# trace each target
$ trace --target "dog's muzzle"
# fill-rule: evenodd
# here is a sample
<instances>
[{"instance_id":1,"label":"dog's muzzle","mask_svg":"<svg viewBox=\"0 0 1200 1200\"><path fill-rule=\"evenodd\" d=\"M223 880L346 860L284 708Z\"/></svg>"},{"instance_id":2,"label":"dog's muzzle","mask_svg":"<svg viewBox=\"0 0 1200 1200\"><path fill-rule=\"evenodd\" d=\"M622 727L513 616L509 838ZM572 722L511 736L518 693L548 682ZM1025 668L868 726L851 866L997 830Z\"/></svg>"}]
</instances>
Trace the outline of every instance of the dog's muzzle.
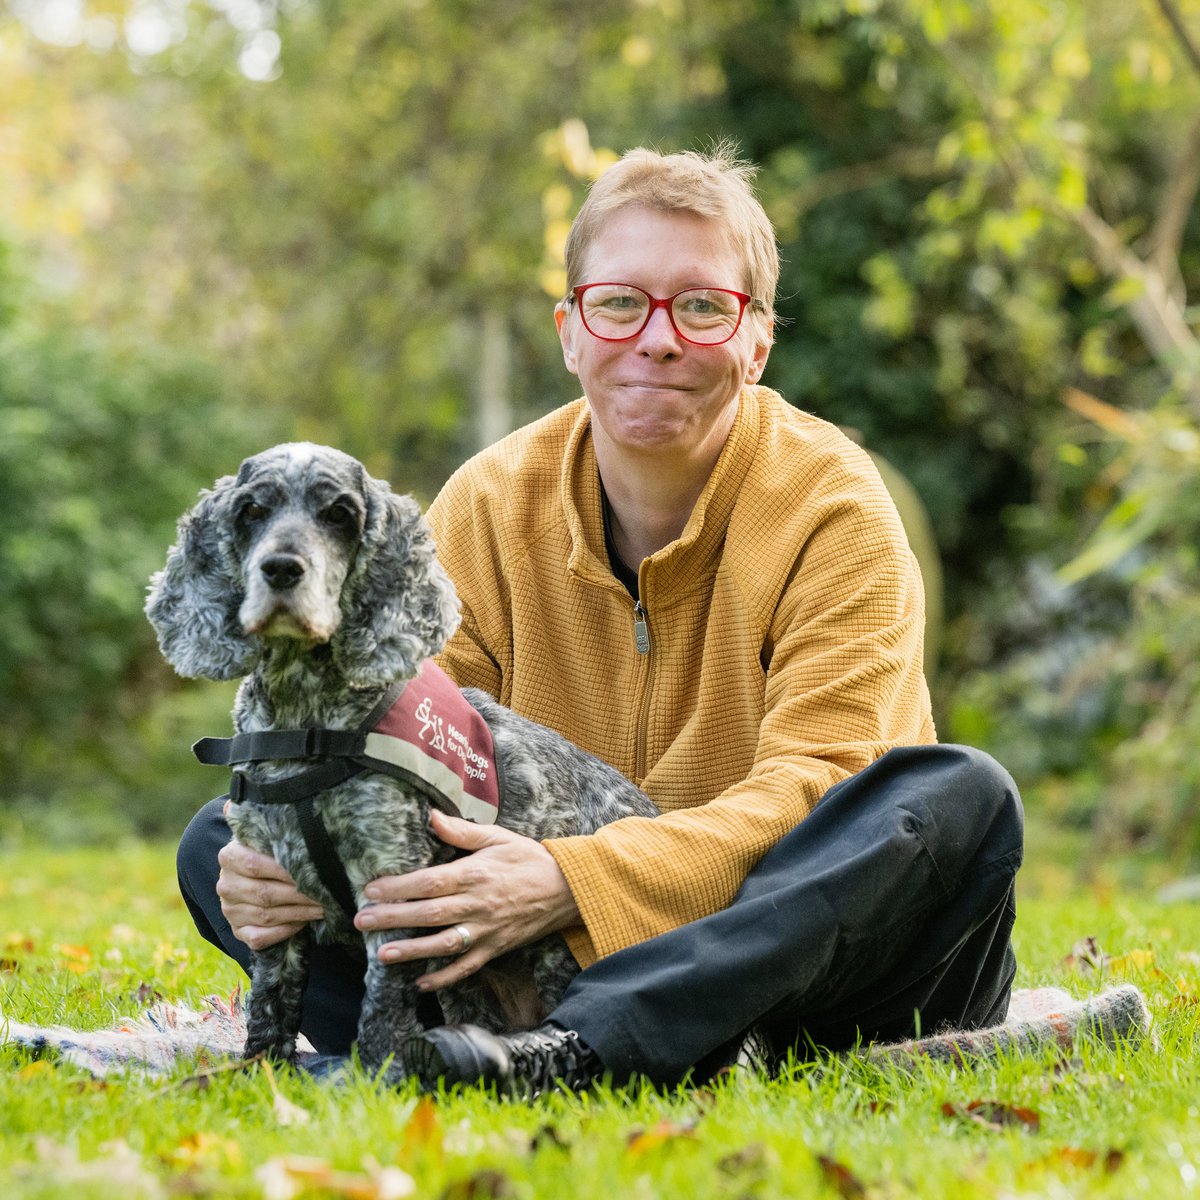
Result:
<instances>
[{"instance_id":1,"label":"dog's muzzle","mask_svg":"<svg viewBox=\"0 0 1200 1200\"><path fill-rule=\"evenodd\" d=\"M276 591L285 591L296 587L306 572L306 562L299 555L285 554L275 554L264 559L260 565L260 571L269 586Z\"/></svg>"}]
</instances>

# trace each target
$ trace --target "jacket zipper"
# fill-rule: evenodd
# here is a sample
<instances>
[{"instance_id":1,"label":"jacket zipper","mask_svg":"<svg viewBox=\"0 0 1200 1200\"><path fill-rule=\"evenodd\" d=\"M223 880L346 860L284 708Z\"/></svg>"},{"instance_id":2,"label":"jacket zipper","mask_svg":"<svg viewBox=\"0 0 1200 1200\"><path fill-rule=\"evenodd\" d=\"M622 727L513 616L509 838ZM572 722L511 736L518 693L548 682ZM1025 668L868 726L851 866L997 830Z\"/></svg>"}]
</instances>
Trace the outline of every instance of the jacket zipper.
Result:
<instances>
[{"instance_id":1,"label":"jacket zipper","mask_svg":"<svg viewBox=\"0 0 1200 1200\"><path fill-rule=\"evenodd\" d=\"M636 650L641 655L647 655L650 650L650 637L646 612L639 598L634 607L634 633Z\"/></svg>"},{"instance_id":2,"label":"jacket zipper","mask_svg":"<svg viewBox=\"0 0 1200 1200\"><path fill-rule=\"evenodd\" d=\"M641 700L637 717L635 763L636 781L640 783L646 773L646 756L647 730L653 685L653 660L650 656L651 643L647 612L639 598L634 607L634 626L635 646L639 656L645 656L646 669Z\"/></svg>"}]
</instances>

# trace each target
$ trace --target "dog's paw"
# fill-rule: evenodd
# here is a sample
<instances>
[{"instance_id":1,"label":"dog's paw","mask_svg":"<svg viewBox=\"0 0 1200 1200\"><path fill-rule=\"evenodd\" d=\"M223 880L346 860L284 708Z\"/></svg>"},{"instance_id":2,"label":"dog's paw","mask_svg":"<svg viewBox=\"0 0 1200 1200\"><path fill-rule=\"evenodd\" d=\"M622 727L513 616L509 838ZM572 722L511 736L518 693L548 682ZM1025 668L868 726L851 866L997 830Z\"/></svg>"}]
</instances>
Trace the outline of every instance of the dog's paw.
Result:
<instances>
[{"instance_id":1,"label":"dog's paw","mask_svg":"<svg viewBox=\"0 0 1200 1200\"><path fill-rule=\"evenodd\" d=\"M295 1038L279 1041L248 1037L243 1050L243 1058L247 1060L264 1058L277 1066L296 1066L296 1043Z\"/></svg>"}]
</instances>

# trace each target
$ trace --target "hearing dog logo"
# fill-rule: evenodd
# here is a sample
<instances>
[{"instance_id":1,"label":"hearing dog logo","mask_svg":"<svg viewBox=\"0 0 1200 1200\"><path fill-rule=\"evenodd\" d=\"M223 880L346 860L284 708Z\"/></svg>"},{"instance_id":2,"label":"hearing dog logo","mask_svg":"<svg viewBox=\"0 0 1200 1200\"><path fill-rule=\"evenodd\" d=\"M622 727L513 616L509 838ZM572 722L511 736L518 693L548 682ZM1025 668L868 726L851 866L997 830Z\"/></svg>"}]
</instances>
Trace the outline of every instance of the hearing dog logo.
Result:
<instances>
[{"instance_id":1,"label":"hearing dog logo","mask_svg":"<svg viewBox=\"0 0 1200 1200\"><path fill-rule=\"evenodd\" d=\"M422 742L428 742L431 748L441 751L446 751L446 742L443 730L443 721L440 716L432 715L432 698L426 695L414 713L422 725L417 735Z\"/></svg>"},{"instance_id":2,"label":"hearing dog logo","mask_svg":"<svg viewBox=\"0 0 1200 1200\"><path fill-rule=\"evenodd\" d=\"M434 701L430 695L425 695L413 714L421 724L417 737L420 741L428 744L431 749L456 757L461 761L463 773L469 778L486 782L491 762L489 757L479 754L472 745L470 737L451 722L444 721L442 716L434 712Z\"/></svg>"},{"instance_id":3,"label":"hearing dog logo","mask_svg":"<svg viewBox=\"0 0 1200 1200\"><path fill-rule=\"evenodd\" d=\"M383 760L423 781L447 802L446 810L487 825L497 820L500 801L500 785L491 730L478 711L470 705L454 682L431 660L425 660L417 676L408 683L367 737L367 756Z\"/></svg>"}]
</instances>

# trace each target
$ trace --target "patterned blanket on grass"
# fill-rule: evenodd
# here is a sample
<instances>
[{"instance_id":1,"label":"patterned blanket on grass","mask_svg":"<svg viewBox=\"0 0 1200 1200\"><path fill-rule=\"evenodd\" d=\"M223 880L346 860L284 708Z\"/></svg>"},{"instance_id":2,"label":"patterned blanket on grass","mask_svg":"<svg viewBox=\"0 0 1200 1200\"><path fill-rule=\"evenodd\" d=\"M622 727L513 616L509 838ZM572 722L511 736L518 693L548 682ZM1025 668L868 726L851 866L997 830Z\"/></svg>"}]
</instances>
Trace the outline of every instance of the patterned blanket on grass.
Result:
<instances>
[{"instance_id":1,"label":"patterned blanket on grass","mask_svg":"<svg viewBox=\"0 0 1200 1200\"><path fill-rule=\"evenodd\" d=\"M166 1075L184 1063L206 1065L238 1059L246 1036L242 996L236 992L230 997L207 996L201 1012L166 1002L155 1003L139 1017L120 1020L112 1030L82 1031L59 1026L36 1026L0 1018L0 1043L56 1053L60 1058L98 1077L131 1070L151 1075ZM1108 1044L1147 1037L1152 1021L1142 992L1126 984L1080 1001L1058 988L1014 991L1007 1021L990 1029L947 1032L901 1043L865 1046L861 1052L870 1062L899 1066L922 1059L957 1062L1049 1047L1069 1050L1079 1037L1093 1037ZM301 1037L299 1059L301 1066L313 1064L317 1057L311 1046Z\"/></svg>"}]
</instances>

